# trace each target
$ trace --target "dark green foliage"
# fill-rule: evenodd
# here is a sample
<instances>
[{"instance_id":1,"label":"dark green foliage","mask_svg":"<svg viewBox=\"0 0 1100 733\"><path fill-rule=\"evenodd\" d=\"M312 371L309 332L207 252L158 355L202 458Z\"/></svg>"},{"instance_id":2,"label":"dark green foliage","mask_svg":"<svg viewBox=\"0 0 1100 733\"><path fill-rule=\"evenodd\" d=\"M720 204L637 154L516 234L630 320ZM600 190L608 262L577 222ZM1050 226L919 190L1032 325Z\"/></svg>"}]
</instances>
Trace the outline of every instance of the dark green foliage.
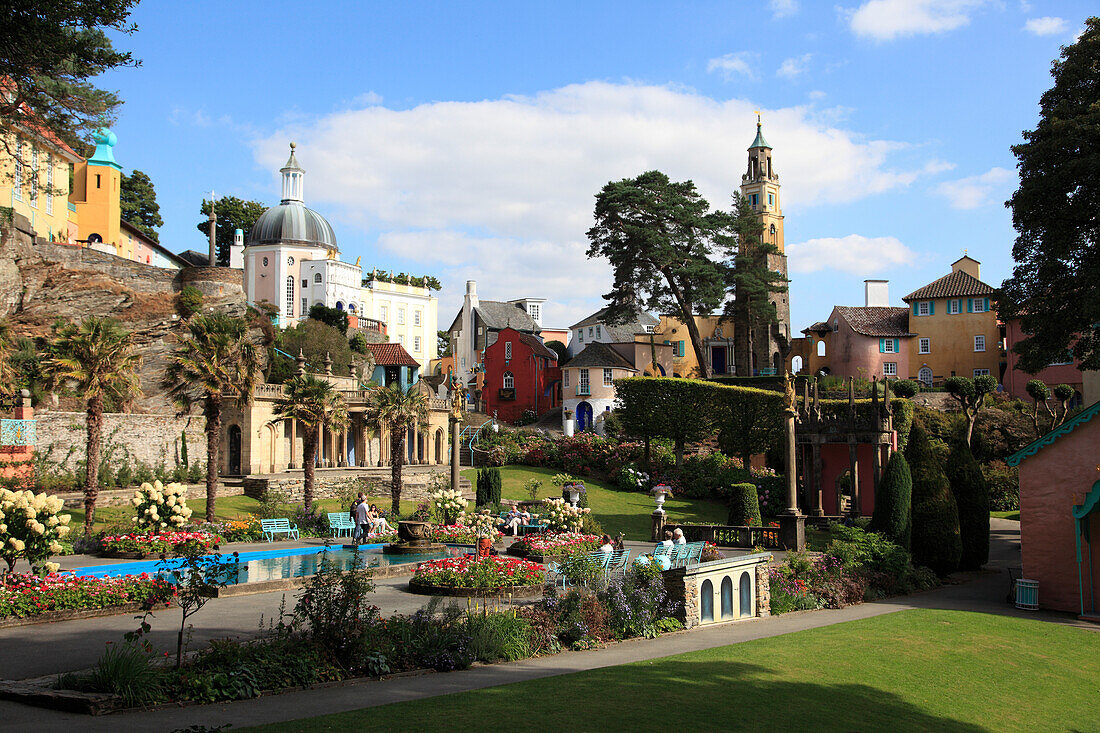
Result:
<instances>
[{"instance_id":1,"label":"dark green foliage","mask_svg":"<svg viewBox=\"0 0 1100 733\"><path fill-rule=\"evenodd\" d=\"M912 478L908 464L902 452L893 452L887 465L875 497L875 507L871 525L872 530L881 534L907 551L911 545L912 515L911 509L912 489Z\"/></svg>"},{"instance_id":2,"label":"dark green foliage","mask_svg":"<svg viewBox=\"0 0 1100 733\"><path fill-rule=\"evenodd\" d=\"M197 288L188 284L181 291L178 297L180 315L184 318L188 318L194 314L201 311L203 303L204 297L201 291Z\"/></svg>"},{"instance_id":3,"label":"dark green foliage","mask_svg":"<svg viewBox=\"0 0 1100 733\"><path fill-rule=\"evenodd\" d=\"M122 220L135 227L155 242L159 242L159 236L156 228L164 224L163 223L153 184L148 175L139 170L134 170L130 176L122 175L120 182L120 203Z\"/></svg>"},{"instance_id":4,"label":"dark green foliage","mask_svg":"<svg viewBox=\"0 0 1100 733\"><path fill-rule=\"evenodd\" d=\"M499 468L484 468L477 471L475 490L476 496L475 505L479 507L500 505L501 499L501 474Z\"/></svg>"},{"instance_id":5,"label":"dark green foliage","mask_svg":"<svg viewBox=\"0 0 1100 733\"><path fill-rule=\"evenodd\" d=\"M559 366L564 364L567 360L567 346L560 341L556 340L551 340L544 344L548 349L557 354L557 359Z\"/></svg>"},{"instance_id":6,"label":"dark green foliage","mask_svg":"<svg viewBox=\"0 0 1100 733\"><path fill-rule=\"evenodd\" d=\"M1100 266L1100 218L1096 215L1100 192L1100 67L1100 18L1090 17L1076 41L1061 48L1061 58L1052 65L1054 84L1040 99L1040 119L1035 129L1023 132L1024 142L1011 148L1018 159L1020 185L1010 201L1017 237L1012 252L1016 264L1012 276L1002 284L1003 293L998 305L1001 319L1019 318L1026 337L1013 348L1021 355L1018 368L1034 374L1071 351L1085 369L1100 369Z\"/></svg>"},{"instance_id":7,"label":"dark green foliage","mask_svg":"<svg viewBox=\"0 0 1100 733\"><path fill-rule=\"evenodd\" d=\"M919 392L919 384L913 380L904 379L896 381L892 385L893 392L896 396L902 398L911 398Z\"/></svg>"},{"instance_id":8,"label":"dark green foliage","mask_svg":"<svg viewBox=\"0 0 1100 733\"><path fill-rule=\"evenodd\" d=\"M355 333L349 340L349 346L352 351L359 354L366 354L368 351L366 337L361 333Z\"/></svg>"},{"instance_id":9,"label":"dark green foliage","mask_svg":"<svg viewBox=\"0 0 1100 733\"><path fill-rule=\"evenodd\" d=\"M989 491L989 507L991 511L1010 511L1019 510L1019 484L1018 469L1008 466L1004 461L995 460L980 466Z\"/></svg>"},{"instance_id":10,"label":"dark green foliage","mask_svg":"<svg viewBox=\"0 0 1100 733\"><path fill-rule=\"evenodd\" d=\"M342 572L340 565L329 558L326 550L322 554L318 572L309 579L298 599L294 612L294 620L306 628L312 641L343 669L353 671L363 652L369 628L378 617L378 608L370 603L370 594L375 590L371 570L365 568L362 556L357 553L350 569Z\"/></svg>"},{"instance_id":11,"label":"dark green foliage","mask_svg":"<svg viewBox=\"0 0 1100 733\"><path fill-rule=\"evenodd\" d=\"M905 454L912 476L912 522L911 549L915 564L929 566L937 575L944 576L957 569L962 550L959 526L958 509L947 478L939 461L935 455L922 424L918 421L913 424Z\"/></svg>"},{"instance_id":12,"label":"dark green foliage","mask_svg":"<svg viewBox=\"0 0 1100 733\"><path fill-rule=\"evenodd\" d=\"M189 467L188 453L188 449L186 432L185 430L181 432L180 464L185 467Z\"/></svg>"},{"instance_id":13,"label":"dark green foliage","mask_svg":"<svg viewBox=\"0 0 1100 733\"><path fill-rule=\"evenodd\" d=\"M959 564L961 570L977 570L989 560L989 490L981 470L969 448L962 440L956 440L946 465L946 473L957 503L962 552Z\"/></svg>"},{"instance_id":14,"label":"dark green foliage","mask_svg":"<svg viewBox=\"0 0 1100 733\"><path fill-rule=\"evenodd\" d=\"M501 473L499 468L489 468L490 499L493 505L499 505L501 502L502 482Z\"/></svg>"},{"instance_id":15,"label":"dark green foliage","mask_svg":"<svg viewBox=\"0 0 1100 733\"><path fill-rule=\"evenodd\" d=\"M336 329L342 334L346 335L348 325L348 317L345 311L335 308L330 308L320 303L316 303L310 308L308 316L309 318L328 325Z\"/></svg>"},{"instance_id":16,"label":"dark green foliage","mask_svg":"<svg viewBox=\"0 0 1100 733\"><path fill-rule=\"evenodd\" d=\"M734 526L762 526L757 486L750 483L733 484L722 492L728 495L729 509L728 524Z\"/></svg>"},{"instance_id":17,"label":"dark green foliage","mask_svg":"<svg viewBox=\"0 0 1100 733\"><path fill-rule=\"evenodd\" d=\"M242 229L246 239L256 220L269 208L260 202L241 199L234 196L223 196L217 199L215 209L217 224L215 238L217 266L228 267L230 263L230 249L237 228ZM202 219L196 226L209 242L209 225L210 201L203 201L201 208Z\"/></svg>"},{"instance_id":18,"label":"dark green foliage","mask_svg":"<svg viewBox=\"0 0 1100 733\"><path fill-rule=\"evenodd\" d=\"M353 355L348 339L335 328L312 318L301 321L296 327L281 331L278 336L276 345L283 351L296 357L300 351L305 355L307 371L314 373L324 373L324 363L326 356L331 356L333 373L342 376L350 375ZM296 373L297 366L294 361L276 353L271 360L268 380L272 382L284 382Z\"/></svg>"},{"instance_id":19,"label":"dark green foliage","mask_svg":"<svg viewBox=\"0 0 1100 733\"><path fill-rule=\"evenodd\" d=\"M987 397L997 389L997 380L990 375L982 375L973 378L961 377L957 376L948 378L944 383L945 390L959 403L966 421L965 438L969 446L974 424L977 414L985 404Z\"/></svg>"}]
</instances>

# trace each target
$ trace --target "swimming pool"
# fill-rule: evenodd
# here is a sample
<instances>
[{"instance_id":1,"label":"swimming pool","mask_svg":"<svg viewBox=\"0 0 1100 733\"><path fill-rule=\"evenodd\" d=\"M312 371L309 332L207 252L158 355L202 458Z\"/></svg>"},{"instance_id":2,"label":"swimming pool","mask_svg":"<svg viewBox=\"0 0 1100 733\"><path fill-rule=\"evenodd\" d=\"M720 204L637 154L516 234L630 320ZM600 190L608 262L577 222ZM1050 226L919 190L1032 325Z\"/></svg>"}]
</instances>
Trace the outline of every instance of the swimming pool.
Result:
<instances>
[{"instance_id":1,"label":"swimming pool","mask_svg":"<svg viewBox=\"0 0 1100 733\"><path fill-rule=\"evenodd\" d=\"M239 553L237 567L230 571L225 579L226 586L311 576L317 573L325 547L320 546L308 548L292 548ZM449 546L443 552L418 555L387 555L382 553L382 544L360 545L358 549L367 567L383 569L391 566L413 564L429 560L460 556L468 552L468 548ZM160 560L151 560L94 566L76 569L75 573L80 576L103 577L135 576L144 573L156 576L165 572ZM349 548L329 548L328 558L343 570L351 569L356 551ZM167 562L182 566L182 560L174 559Z\"/></svg>"}]
</instances>

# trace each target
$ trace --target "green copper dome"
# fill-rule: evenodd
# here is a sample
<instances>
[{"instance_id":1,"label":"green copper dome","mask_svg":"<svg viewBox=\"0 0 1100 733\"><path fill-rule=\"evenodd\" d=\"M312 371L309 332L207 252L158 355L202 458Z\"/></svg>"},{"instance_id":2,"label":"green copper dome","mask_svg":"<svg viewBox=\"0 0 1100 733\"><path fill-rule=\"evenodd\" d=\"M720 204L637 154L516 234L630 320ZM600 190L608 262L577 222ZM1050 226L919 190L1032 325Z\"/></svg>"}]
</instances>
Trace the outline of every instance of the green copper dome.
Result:
<instances>
[{"instance_id":1,"label":"green copper dome","mask_svg":"<svg viewBox=\"0 0 1100 733\"><path fill-rule=\"evenodd\" d=\"M749 149L758 148L764 148L771 149L771 147L763 137L761 127L761 123L758 122L756 136Z\"/></svg>"}]
</instances>

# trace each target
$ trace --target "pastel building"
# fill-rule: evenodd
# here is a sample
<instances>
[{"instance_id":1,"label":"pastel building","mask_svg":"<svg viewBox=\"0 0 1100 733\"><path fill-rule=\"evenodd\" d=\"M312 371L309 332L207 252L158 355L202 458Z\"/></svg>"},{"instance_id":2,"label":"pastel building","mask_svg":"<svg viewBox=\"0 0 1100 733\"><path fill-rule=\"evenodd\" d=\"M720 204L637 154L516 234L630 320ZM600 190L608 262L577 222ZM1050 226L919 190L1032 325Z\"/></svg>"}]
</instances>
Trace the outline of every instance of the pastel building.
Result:
<instances>
[{"instance_id":1,"label":"pastel building","mask_svg":"<svg viewBox=\"0 0 1100 733\"><path fill-rule=\"evenodd\" d=\"M483 392L487 413L507 422L516 422L529 410L539 417L561 404L561 371L557 362L557 354L547 348L538 336L509 327L500 331L495 342L486 348L484 356L484 387Z\"/></svg>"},{"instance_id":2,"label":"pastel building","mask_svg":"<svg viewBox=\"0 0 1100 733\"><path fill-rule=\"evenodd\" d=\"M24 126L13 126L2 130L3 143L0 147L0 181L10 187L0 202L28 219L38 236L51 241L71 243L79 237L75 207L70 207L68 198L70 171L84 159L57 137L43 127L34 129Z\"/></svg>"},{"instance_id":3,"label":"pastel building","mask_svg":"<svg viewBox=\"0 0 1100 733\"><path fill-rule=\"evenodd\" d=\"M696 315L694 319L702 340L704 354L708 361L712 376L735 375L735 358L734 322L717 315ZM699 363L686 325L679 316L662 315L654 332L659 342L673 346L671 376L690 378L705 376L705 371Z\"/></svg>"},{"instance_id":4,"label":"pastel building","mask_svg":"<svg viewBox=\"0 0 1100 733\"><path fill-rule=\"evenodd\" d=\"M1027 337L1018 319L1009 319L1004 323L1005 339L1006 368L1003 379L1004 390L1011 396L1030 402L1032 401L1026 390L1026 383L1032 379L1041 379L1049 388L1063 383L1075 389L1075 402L1080 404L1083 397L1085 375L1080 369L1080 361L1075 359L1068 351L1063 357L1052 362L1035 374L1024 372L1018 368L1019 356L1012 348Z\"/></svg>"},{"instance_id":5,"label":"pastel building","mask_svg":"<svg viewBox=\"0 0 1100 733\"><path fill-rule=\"evenodd\" d=\"M627 357L612 345L600 342L592 342L562 367L562 393L564 410L573 412L577 430L581 431L595 429L596 423L613 410L616 393L614 380L636 375L638 371ZM633 351L634 345L632 340L629 345Z\"/></svg>"},{"instance_id":6,"label":"pastel building","mask_svg":"<svg viewBox=\"0 0 1100 733\"><path fill-rule=\"evenodd\" d=\"M428 287L378 278L377 273L363 280L360 295L361 307L359 312L363 317L382 325L390 340L401 345L426 370L438 354L437 336L438 328L438 300Z\"/></svg>"},{"instance_id":7,"label":"pastel building","mask_svg":"<svg viewBox=\"0 0 1100 733\"><path fill-rule=\"evenodd\" d=\"M603 308L571 326L572 336L568 344L568 353L571 358L582 352L591 343L622 343L633 342L635 334L654 333L659 321L656 317L643 311L639 312L625 323L609 324L607 316L608 308Z\"/></svg>"}]
</instances>

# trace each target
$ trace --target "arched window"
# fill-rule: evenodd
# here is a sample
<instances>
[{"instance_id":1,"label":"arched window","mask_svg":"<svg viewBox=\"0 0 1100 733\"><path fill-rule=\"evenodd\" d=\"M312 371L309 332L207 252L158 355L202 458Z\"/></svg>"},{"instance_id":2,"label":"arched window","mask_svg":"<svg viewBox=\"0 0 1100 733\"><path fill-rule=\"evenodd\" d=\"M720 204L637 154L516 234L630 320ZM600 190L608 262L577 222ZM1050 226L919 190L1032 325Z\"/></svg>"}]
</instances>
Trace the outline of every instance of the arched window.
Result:
<instances>
[{"instance_id":1,"label":"arched window","mask_svg":"<svg viewBox=\"0 0 1100 733\"><path fill-rule=\"evenodd\" d=\"M826 345L823 340L819 340L817 344L817 357L826 357Z\"/></svg>"},{"instance_id":2,"label":"arched window","mask_svg":"<svg viewBox=\"0 0 1100 733\"><path fill-rule=\"evenodd\" d=\"M733 585L732 580L729 576L725 576L722 581L720 588L721 606L721 619L733 618L734 614L733 605Z\"/></svg>"},{"instance_id":3,"label":"arched window","mask_svg":"<svg viewBox=\"0 0 1100 733\"><path fill-rule=\"evenodd\" d=\"M354 303L349 303L348 306L348 311L353 314L356 313L356 307Z\"/></svg>"},{"instance_id":4,"label":"arched window","mask_svg":"<svg viewBox=\"0 0 1100 733\"><path fill-rule=\"evenodd\" d=\"M295 278L292 276L288 276L286 281L287 285L286 302L286 317L291 319L294 315L294 308L295 296L294 292L295 286Z\"/></svg>"},{"instance_id":5,"label":"arched window","mask_svg":"<svg viewBox=\"0 0 1100 733\"><path fill-rule=\"evenodd\" d=\"M926 385L931 388L933 380L933 370L928 367L922 367L918 373L918 380Z\"/></svg>"},{"instance_id":6,"label":"arched window","mask_svg":"<svg viewBox=\"0 0 1100 733\"><path fill-rule=\"evenodd\" d=\"M335 306L337 310L344 310L344 305L342 301L337 301Z\"/></svg>"},{"instance_id":7,"label":"arched window","mask_svg":"<svg viewBox=\"0 0 1100 733\"><path fill-rule=\"evenodd\" d=\"M322 281L322 275L319 273L315 273L314 278L314 282L317 283L321 283Z\"/></svg>"},{"instance_id":8,"label":"arched window","mask_svg":"<svg viewBox=\"0 0 1100 733\"><path fill-rule=\"evenodd\" d=\"M707 579L703 583L700 589L700 623L714 622L714 594L712 581Z\"/></svg>"},{"instance_id":9,"label":"arched window","mask_svg":"<svg viewBox=\"0 0 1100 733\"><path fill-rule=\"evenodd\" d=\"M514 377L512 372L505 372L503 376L503 388L508 389L514 388Z\"/></svg>"},{"instance_id":10,"label":"arched window","mask_svg":"<svg viewBox=\"0 0 1100 733\"><path fill-rule=\"evenodd\" d=\"M792 374L797 374L802 371L803 364L803 360L801 356L796 355L792 358L791 369Z\"/></svg>"},{"instance_id":11,"label":"arched window","mask_svg":"<svg viewBox=\"0 0 1100 733\"><path fill-rule=\"evenodd\" d=\"M739 581L739 595L740 617L750 617L754 615L753 591L752 582L748 573L743 571Z\"/></svg>"}]
</instances>

